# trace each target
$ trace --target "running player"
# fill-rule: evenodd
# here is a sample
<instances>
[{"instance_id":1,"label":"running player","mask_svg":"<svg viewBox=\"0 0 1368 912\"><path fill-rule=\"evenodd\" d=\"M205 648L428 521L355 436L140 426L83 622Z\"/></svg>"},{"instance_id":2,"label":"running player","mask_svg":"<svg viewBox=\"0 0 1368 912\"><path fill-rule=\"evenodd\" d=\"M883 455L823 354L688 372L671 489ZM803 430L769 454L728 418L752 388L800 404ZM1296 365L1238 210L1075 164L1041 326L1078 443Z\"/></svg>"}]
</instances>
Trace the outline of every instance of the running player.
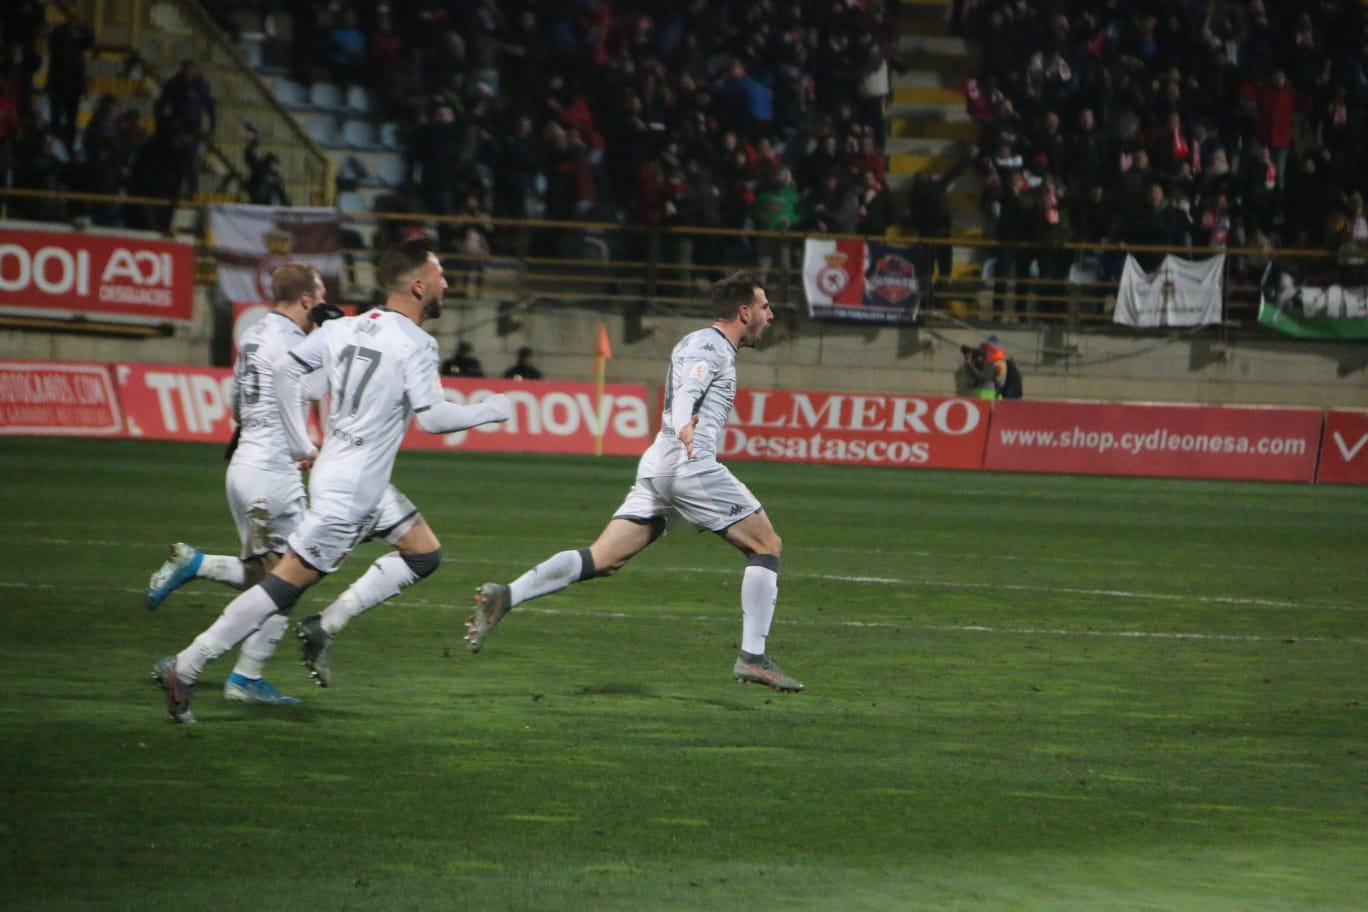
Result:
<instances>
[{"instance_id":1,"label":"running player","mask_svg":"<svg viewBox=\"0 0 1368 912\"><path fill-rule=\"evenodd\" d=\"M208 554L182 541L169 546L166 562L150 576L146 596L147 608L156 609L176 589L196 578L210 579L241 591L259 582L286 550L286 538L304 516L306 497L298 466L290 459L276 396L273 366L291 347L303 339L310 326L343 314L340 309L326 303L324 283L316 270L303 262L289 262L274 270L271 277L274 308L243 333L234 367L233 411L236 428L226 480L227 497L241 543L240 556ZM242 642L238 663L224 685L225 699L266 704L293 704L301 701L281 692L263 677L263 666L275 650L289 621L284 615L273 615Z\"/></svg>"},{"instance_id":2,"label":"running player","mask_svg":"<svg viewBox=\"0 0 1368 912\"><path fill-rule=\"evenodd\" d=\"M434 572L441 562L441 542L416 508L389 481L403 435L413 418L427 433L444 434L510 418L512 404L499 393L478 404L460 406L445 400L438 374L438 346L421 324L439 315L447 280L429 239L408 240L380 254L376 280L386 295L385 305L357 316L330 321L292 348L276 369L277 393L291 458L311 466L308 511L288 539L288 551L262 581L233 600L214 623L179 654L161 659L155 665L173 722L194 723L189 704L196 679L209 662L244 639L275 613L287 614L305 590L339 567L352 549L374 529L396 550L377 559L364 576L380 576L377 587L385 599ZM326 373L332 408L321 452L309 441L301 409L308 375L320 370ZM319 629L320 639L306 639L305 656L316 675L326 659L330 638Z\"/></svg>"},{"instance_id":3,"label":"running player","mask_svg":"<svg viewBox=\"0 0 1368 912\"><path fill-rule=\"evenodd\" d=\"M803 685L782 671L766 651L766 641L775 609L781 542L759 500L717 460L717 448L736 393L735 358L740 347L755 347L774 317L765 292L755 276L741 272L714 284L711 295L715 322L686 336L674 347L665 380L665 401L660 432L639 461L635 484L591 547L559 552L508 584L486 583L478 589L465 637L472 652L477 652L503 615L518 604L595 577L611 575L681 520L721 536L744 554L746 563L741 586L742 644L732 672L739 681L758 683L783 691L802 691Z\"/></svg>"}]
</instances>

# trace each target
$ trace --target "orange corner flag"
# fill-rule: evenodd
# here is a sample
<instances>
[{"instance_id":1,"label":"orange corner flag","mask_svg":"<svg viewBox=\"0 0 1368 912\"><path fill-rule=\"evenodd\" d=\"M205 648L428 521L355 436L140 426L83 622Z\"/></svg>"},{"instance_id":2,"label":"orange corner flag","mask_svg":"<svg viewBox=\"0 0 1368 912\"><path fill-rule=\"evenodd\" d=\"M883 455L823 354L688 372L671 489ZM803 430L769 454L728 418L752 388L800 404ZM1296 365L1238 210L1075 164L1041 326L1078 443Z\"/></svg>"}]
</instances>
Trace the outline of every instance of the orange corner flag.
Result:
<instances>
[{"instance_id":1,"label":"orange corner flag","mask_svg":"<svg viewBox=\"0 0 1368 912\"><path fill-rule=\"evenodd\" d=\"M612 359L613 355L606 326L604 323L600 323L597 344L597 354L599 358L606 361Z\"/></svg>"}]
</instances>

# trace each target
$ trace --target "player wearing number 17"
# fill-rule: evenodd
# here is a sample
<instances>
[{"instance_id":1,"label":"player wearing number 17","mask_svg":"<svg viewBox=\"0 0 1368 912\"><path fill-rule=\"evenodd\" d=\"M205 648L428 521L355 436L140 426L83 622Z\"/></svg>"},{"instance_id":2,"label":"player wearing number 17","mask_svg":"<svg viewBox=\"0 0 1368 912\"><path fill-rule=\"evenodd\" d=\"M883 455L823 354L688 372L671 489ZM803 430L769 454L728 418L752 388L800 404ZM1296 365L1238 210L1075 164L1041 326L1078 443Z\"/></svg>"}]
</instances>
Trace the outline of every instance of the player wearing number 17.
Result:
<instances>
[{"instance_id":1,"label":"player wearing number 17","mask_svg":"<svg viewBox=\"0 0 1368 912\"><path fill-rule=\"evenodd\" d=\"M343 608L344 620L388 598L439 568L441 544L424 518L389 481L396 456L411 419L429 434L444 434L511 418L510 401L498 393L477 404L459 406L444 399L438 371L438 345L421 323L439 315L447 283L430 241L416 238L383 251L377 265L377 280L386 296L385 305L360 315L330 321L292 348L276 367L277 396L291 457L310 467L308 511L289 537L287 553L262 581L230 602L219 618L186 649L155 664L174 722L194 722L189 705L194 683L208 662L227 651L276 613L288 613L306 589L339 567L349 552L373 531L396 549L378 558L348 591L357 593ZM309 389L307 376L319 371L326 372L332 407L322 447L316 451L307 434L302 406ZM326 683L331 634L315 615L301 625L306 661L320 683Z\"/></svg>"}]
</instances>

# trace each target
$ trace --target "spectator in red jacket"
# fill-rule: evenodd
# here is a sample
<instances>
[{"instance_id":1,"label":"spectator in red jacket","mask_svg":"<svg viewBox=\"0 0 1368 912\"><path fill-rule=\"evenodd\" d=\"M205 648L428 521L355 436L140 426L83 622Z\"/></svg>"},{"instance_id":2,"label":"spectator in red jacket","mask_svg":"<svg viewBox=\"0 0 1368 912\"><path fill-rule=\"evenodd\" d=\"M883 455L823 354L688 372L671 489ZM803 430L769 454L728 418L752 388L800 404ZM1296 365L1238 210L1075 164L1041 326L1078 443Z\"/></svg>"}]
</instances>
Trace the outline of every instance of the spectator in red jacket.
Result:
<instances>
[{"instance_id":1,"label":"spectator in red jacket","mask_svg":"<svg viewBox=\"0 0 1368 912\"><path fill-rule=\"evenodd\" d=\"M1284 187L1287 158L1293 135L1293 115L1295 107L1295 92L1289 85L1284 71L1280 68L1273 71L1269 85L1258 92L1256 99L1256 137L1269 151L1276 169L1276 189L1281 192Z\"/></svg>"}]
</instances>

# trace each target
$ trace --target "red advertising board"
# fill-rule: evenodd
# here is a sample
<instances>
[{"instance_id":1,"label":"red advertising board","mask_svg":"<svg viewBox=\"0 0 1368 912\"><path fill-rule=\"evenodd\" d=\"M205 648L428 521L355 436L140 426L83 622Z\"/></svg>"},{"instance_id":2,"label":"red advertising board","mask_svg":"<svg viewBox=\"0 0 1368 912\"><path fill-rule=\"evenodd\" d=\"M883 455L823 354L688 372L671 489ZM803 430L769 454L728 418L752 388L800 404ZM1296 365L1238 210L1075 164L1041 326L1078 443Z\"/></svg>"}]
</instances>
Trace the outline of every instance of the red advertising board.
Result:
<instances>
[{"instance_id":1,"label":"red advertising board","mask_svg":"<svg viewBox=\"0 0 1368 912\"><path fill-rule=\"evenodd\" d=\"M0 365L0 435L119 436L123 428L118 398L107 367L103 364L27 361L2 361Z\"/></svg>"},{"instance_id":2,"label":"red advertising board","mask_svg":"<svg viewBox=\"0 0 1368 912\"><path fill-rule=\"evenodd\" d=\"M1010 471L1310 482L1313 478L1321 435L1322 411L1309 409L1126 404L1016 400L995 402L984 464L986 469Z\"/></svg>"},{"instance_id":3,"label":"red advertising board","mask_svg":"<svg viewBox=\"0 0 1368 912\"><path fill-rule=\"evenodd\" d=\"M445 435L430 435L411 425L402 445L409 449L453 449L479 451L534 452L593 454L596 434L602 432L604 454L637 455L650 444L651 430L644 386L606 385L602 402L597 400L596 387L589 383L534 382L443 378L448 400L460 403L479 400L494 392L505 392L513 402L513 418L508 422ZM231 411L232 374L228 369L131 364L119 364L114 367L129 437L225 443L232 434Z\"/></svg>"},{"instance_id":4,"label":"red advertising board","mask_svg":"<svg viewBox=\"0 0 1368 912\"><path fill-rule=\"evenodd\" d=\"M593 454L597 435L602 434L602 454L639 456L649 445L654 434L644 386L605 384L603 400L598 399L596 385L589 383L442 378L448 400L461 403L481 400L491 393L502 392L513 402L513 416L510 421L440 436L430 435L412 425L404 440L404 448L485 451Z\"/></svg>"},{"instance_id":5,"label":"red advertising board","mask_svg":"<svg viewBox=\"0 0 1368 912\"><path fill-rule=\"evenodd\" d=\"M1316 480L1323 483L1368 484L1368 411L1343 411L1331 410L1327 412Z\"/></svg>"},{"instance_id":6,"label":"red advertising board","mask_svg":"<svg viewBox=\"0 0 1368 912\"><path fill-rule=\"evenodd\" d=\"M129 236L37 229L0 228L0 309L33 314L81 314L132 319L138 321L190 320L193 316L194 249L187 243Z\"/></svg>"},{"instance_id":7,"label":"red advertising board","mask_svg":"<svg viewBox=\"0 0 1368 912\"><path fill-rule=\"evenodd\" d=\"M125 416L126 436L153 439L226 443L232 435L232 372L225 368L202 368L166 365L120 363L112 366Z\"/></svg>"},{"instance_id":8,"label":"red advertising board","mask_svg":"<svg viewBox=\"0 0 1368 912\"><path fill-rule=\"evenodd\" d=\"M990 407L984 399L790 391L766 389L745 389L737 392L733 413L725 429L719 457L723 459L833 463L907 467L981 469Z\"/></svg>"}]
</instances>

